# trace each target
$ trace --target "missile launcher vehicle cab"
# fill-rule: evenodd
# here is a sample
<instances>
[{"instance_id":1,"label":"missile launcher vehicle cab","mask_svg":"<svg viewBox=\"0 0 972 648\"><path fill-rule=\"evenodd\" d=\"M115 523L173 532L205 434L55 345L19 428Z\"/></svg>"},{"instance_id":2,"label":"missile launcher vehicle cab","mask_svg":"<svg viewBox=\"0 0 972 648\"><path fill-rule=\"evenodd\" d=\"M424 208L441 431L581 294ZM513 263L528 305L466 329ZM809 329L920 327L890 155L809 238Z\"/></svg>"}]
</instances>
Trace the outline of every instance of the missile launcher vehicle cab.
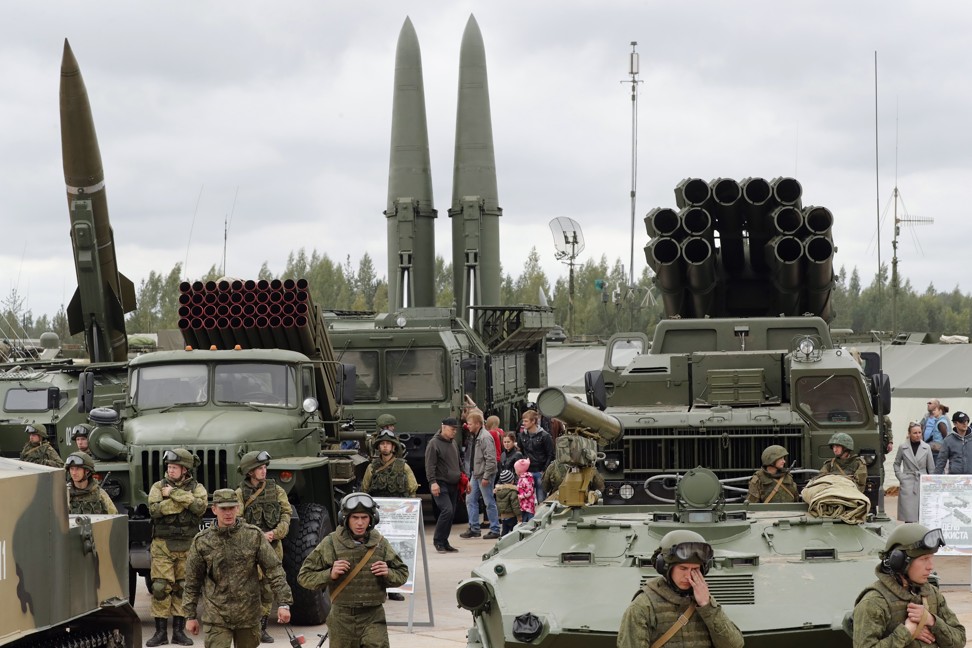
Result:
<instances>
[{"instance_id":1,"label":"missile launcher vehicle cab","mask_svg":"<svg viewBox=\"0 0 972 648\"><path fill-rule=\"evenodd\" d=\"M616 334L608 343L602 368L585 375L587 403L619 419L625 432L622 439L607 445L598 467L606 481L605 503L648 502L643 484L652 476L706 466L722 478L747 478L761 466L761 452L770 445L784 446L794 467L819 470L833 454L828 442L835 433L848 433L867 468L866 494L876 506L880 497L881 466L890 432L884 425L890 409L890 385L876 354L856 354L833 343L828 325L833 318L833 215L824 207L801 205L802 186L793 178L732 180L719 178L707 183L696 178L683 181L675 190L678 209L654 208L644 220L651 240L645 248L667 315L656 327L651 340L642 332ZM653 481L652 489L662 489L661 481ZM557 411L544 411L547 416L561 416Z\"/></svg>"},{"instance_id":2,"label":"missile launcher vehicle cab","mask_svg":"<svg viewBox=\"0 0 972 648\"><path fill-rule=\"evenodd\" d=\"M127 520L121 515L68 515L64 470L0 457L0 496L4 502L4 515L0 517L0 593L5 604L5 611L0 617L0 645L18 648L30 646L112 648L129 648L141 646L141 622L128 602Z\"/></svg>"}]
</instances>

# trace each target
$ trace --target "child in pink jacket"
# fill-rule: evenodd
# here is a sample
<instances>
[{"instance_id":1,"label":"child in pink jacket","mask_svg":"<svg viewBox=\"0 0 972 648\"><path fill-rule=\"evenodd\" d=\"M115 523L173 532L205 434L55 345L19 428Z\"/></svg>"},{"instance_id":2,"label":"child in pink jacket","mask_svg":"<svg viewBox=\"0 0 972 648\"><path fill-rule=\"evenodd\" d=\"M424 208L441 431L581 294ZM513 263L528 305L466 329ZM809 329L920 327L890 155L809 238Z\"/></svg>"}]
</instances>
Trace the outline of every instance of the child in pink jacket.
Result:
<instances>
[{"instance_id":1,"label":"child in pink jacket","mask_svg":"<svg viewBox=\"0 0 972 648\"><path fill-rule=\"evenodd\" d=\"M534 517L535 511L535 488L533 478L529 471L530 461L528 457L515 461L514 468L518 477L517 488L519 502L522 514L522 521L525 522Z\"/></svg>"}]
</instances>

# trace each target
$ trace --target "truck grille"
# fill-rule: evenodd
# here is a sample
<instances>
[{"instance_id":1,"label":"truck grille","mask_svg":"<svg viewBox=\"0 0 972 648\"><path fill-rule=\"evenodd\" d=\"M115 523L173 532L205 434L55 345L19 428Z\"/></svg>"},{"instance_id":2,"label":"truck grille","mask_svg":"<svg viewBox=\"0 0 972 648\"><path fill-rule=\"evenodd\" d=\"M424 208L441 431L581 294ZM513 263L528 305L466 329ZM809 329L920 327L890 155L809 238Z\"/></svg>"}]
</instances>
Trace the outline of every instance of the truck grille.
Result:
<instances>
[{"instance_id":1,"label":"truck grille","mask_svg":"<svg viewBox=\"0 0 972 648\"><path fill-rule=\"evenodd\" d=\"M220 448L197 448L191 451L200 459L200 464L196 470L195 475L196 480L205 486L209 494L220 488L229 488L227 464L227 450ZM166 449L142 450L141 456L142 487L147 494L150 490L152 485L161 479L163 475L162 456Z\"/></svg>"},{"instance_id":2,"label":"truck grille","mask_svg":"<svg viewBox=\"0 0 972 648\"><path fill-rule=\"evenodd\" d=\"M785 427L728 427L625 429L624 437L608 446L607 450L622 450L624 455L624 472L626 478L642 478L661 473L682 472L701 466L711 469L721 478L747 476L761 466L761 454L768 445L783 445L789 451L789 460L799 466L808 466L803 455L804 429L797 426Z\"/></svg>"}]
</instances>

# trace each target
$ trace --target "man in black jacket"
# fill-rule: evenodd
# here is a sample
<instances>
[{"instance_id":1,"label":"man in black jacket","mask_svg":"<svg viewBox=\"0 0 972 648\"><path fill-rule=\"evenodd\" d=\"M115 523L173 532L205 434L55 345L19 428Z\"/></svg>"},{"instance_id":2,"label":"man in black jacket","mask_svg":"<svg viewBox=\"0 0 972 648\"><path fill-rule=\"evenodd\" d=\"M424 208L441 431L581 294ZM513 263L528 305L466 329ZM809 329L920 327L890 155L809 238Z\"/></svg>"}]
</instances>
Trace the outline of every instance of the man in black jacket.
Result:
<instances>
[{"instance_id":1,"label":"man in black jacket","mask_svg":"<svg viewBox=\"0 0 972 648\"><path fill-rule=\"evenodd\" d=\"M549 433L539 425L540 420L538 414L535 410L529 409L524 412L522 418L522 430L518 436L518 444L523 455L530 460L530 468L534 481L537 501L542 502L546 496L541 483L543 473L547 467L555 459L555 452L553 440Z\"/></svg>"},{"instance_id":2,"label":"man in black jacket","mask_svg":"<svg viewBox=\"0 0 972 648\"><path fill-rule=\"evenodd\" d=\"M425 464L426 476L433 499L439 511L433 538L434 547L440 553L459 551L448 542L457 503L459 482L461 477L461 468L459 450L455 440L459 423L455 418L450 417L442 420L440 432L428 442L425 455Z\"/></svg>"}]
</instances>

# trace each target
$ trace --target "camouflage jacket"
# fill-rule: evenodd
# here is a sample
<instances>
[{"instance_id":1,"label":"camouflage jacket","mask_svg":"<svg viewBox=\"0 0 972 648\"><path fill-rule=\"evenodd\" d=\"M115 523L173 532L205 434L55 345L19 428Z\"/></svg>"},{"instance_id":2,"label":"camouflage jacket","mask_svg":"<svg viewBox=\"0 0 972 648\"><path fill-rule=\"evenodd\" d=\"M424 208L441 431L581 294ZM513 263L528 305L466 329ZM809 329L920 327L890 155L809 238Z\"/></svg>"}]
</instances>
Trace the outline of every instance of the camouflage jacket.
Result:
<instances>
[{"instance_id":1,"label":"camouflage jacket","mask_svg":"<svg viewBox=\"0 0 972 648\"><path fill-rule=\"evenodd\" d=\"M747 502L754 503L766 503L772 492L773 496L769 503L792 503L798 501L798 490L792 476L788 473L779 473L775 476L768 473L764 467L755 472L749 482Z\"/></svg>"},{"instance_id":2,"label":"camouflage jacket","mask_svg":"<svg viewBox=\"0 0 972 648\"><path fill-rule=\"evenodd\" d=\"M255 525L265 532L273 531L275 543L286 537L289 531L292 514L292 507L284 490L271 479L265 481L265 486L257 497L253 497L259 487L252 486L245 478L236 492L238 497L243 504L242 516L247 523ZM252 497L253 501L246 505Z\"/></svg>"},{"instance_id":3,"label":"camouflage jacket","mask_svg":"<svg viewBox=\"0 0 972 648\"><path fill-rule=\"evenodd\" d=\"M837 474L845 476L854 481L860 491L864 493L867 476L867 468L862 459L857 454L853 454L845 460L835 457L828 460L819 471L820 475L828 474Z\"/></svg>"},{"instance_id":4,"label":"camouflage jacket","mask_svg":"<svg viewBox=\"0 0 972 648\"><path fill-rule=\"evenodd\" d=\"M297 582L306 589L333 588L342 583L371 547L377 547L367 563L344 589L334 604L341 606L371 606L383 604L386 597L385 588L402 586L408 579L408 568L384 537L376 530L372 529L364 543L355 542L347 528L343 526L323 539L305 560L298 575ZM331 579L331 566L339 559L347 560L351 566L348 572L336 580ZM384 577L374 576L370 570L371 565L382 560L388 565L389 573Z\"/></svg>"},{"instance_id":5,"label":"camouflage jacket","mask_svg":"<svg viewBox=\"0 0 972 648\"><path fill-rule=\"evenodd\" d=\"M892 576L881 571L880 566L876 569L878 580L867 587L858 598L853 611L853 646L864 648L917 648L930 646L913 638L904 624L907 617L907 603L922 603L922 598L927 601L927 608L935 617L935 623L930 628L936 642L929 645L947 648L960 648L966 645L965 628L950 609L939 589L928 583L922 585L918 593L913 593L901 584Z\"/></svg>"},{"instance_id":6,"label":"camouflage jacket","mask_svg":"<svg viewBox=\"0 0 972 648\"><path fill-rule=\"evenodd\" d=\"M497 484L494 489L494 495L497 506L500 519L519 519L521 512L519 501L517 486L514 484Z\"/></svg>"},{"instance_id":7,"label":"camouflage jacket","mask_svg":"<svg viewBox=\"0 0 972 648\"><path fill-rule=\"evenodd\" d=\"M20 460L33 463L58 468L63 468L64 462L49 442L43 441L37 446L32 446L29 442L24 445L20 455Z\"/></svg>"},{"instance_id":8,"label":"camouflage jacket","mask_svg":"<svg viewBox=\"0 0 972 648\"><path fill-rule=\"evenodd\" d=\"M186 618L196 619L200 597L206 602L201 621L205 624L233 628L244 628L258 625L262 615L260 567L279 604L291 605L293 599L281 562L260 529L238 519L233 526L224 528L212 526L199 533L192 542L187 558L183 602Z\"/></svg>"},{"instance_id":9,"label":"camouflage jacket","mask_svg":"<svg viewBox=\"0 0 972 648\"><path fill-rule=\"evenodd\" d=\"M154 484L150 490L148 501L149 513L152 519L153 538L161 538L166 540L171 550L184 551L188 549L190 542L199 530L199 525L207 508L207 489L191 477L179 483L173 482L166 477ZM165 485L174 487L168 497L163 497L162 490Z\"/></svg>"},{"instance_id":10,"label":"camouflage jacket","mask_svg":"<svg viewBox=\"0 0 972 648\"><path fill-rule=\"evenodd\" d=\"M413 472L404 459L396 457L386 464L378 457L369 464L362 479L361 489L375 497L385 497L408 498L414 497L418 488L418 484Z\"/></svg>"},{"instance_id":11,"label":"camouflage jacket","mask_svg":"<svg viewBox=\"0 0 972 648\"><path fill-rule=\"evenodd\" d=\"M682 596L669 585L665 577L658 577L649 580L636 595L624 613L619 629L617 644L618 648L645 648L651 645L667 632L693 600L691 596ZM698 607L688 621L665 645L669 648L743 648L744 642L742 634L711 595L709 605Z\"/></svg>"},{"instance_id":12,"label":"camouflage jacket","mask_svg":"<svg viewBox=\"0 0 972 648\"><path fill-rule=\"evenodd\" d=\"M548 497L559 489L568 471L568 465L560 461L555 461L548 466L544 471L541 478L541 484L544 492ZM589 484L588 490L592 490L605 491L605 483L603 478L599 473L595 471Z\"/></svg>"},{"instance_id":13,"label":"camouflage jacket","mask_svg":"<svg viewBox=\"0 0 972 648\"><path fill-rule=\"evenodd\" d=\"M117 514L117 509L106 492L101 488L97 481L92 478L85 489L77 488L72 481L68 482L69 501L71 514Z\"/></svg>"}]
</instances>

